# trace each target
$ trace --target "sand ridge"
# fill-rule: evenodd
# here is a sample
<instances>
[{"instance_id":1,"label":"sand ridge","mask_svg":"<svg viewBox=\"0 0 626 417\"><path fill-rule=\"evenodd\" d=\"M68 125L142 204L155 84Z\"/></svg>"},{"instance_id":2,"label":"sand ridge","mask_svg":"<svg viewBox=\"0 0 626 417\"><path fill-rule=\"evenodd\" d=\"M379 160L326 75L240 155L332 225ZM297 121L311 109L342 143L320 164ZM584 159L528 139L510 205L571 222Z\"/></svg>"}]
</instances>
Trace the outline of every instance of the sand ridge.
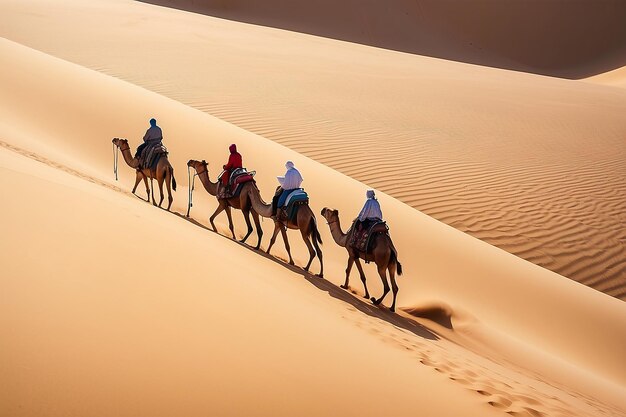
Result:
<instances>
[{"instance_id":1,"label":"sand ridge","mask_svg":"<svg viewBox=\"0 0 626 417\"><path fill-rule=\"evenodd\" d=\"M389 49L486 66L571 78L579 78L607 71L626 64L625 56L626 34L623 23L626 18L626 6L618 0L611 0L600 3L589 0L570 1L565 11L561 2L536 2L531 7L523 0L511 0L504 3L497 0L466 2L447 0L390 0L383 4L370 0L346 0L339 3L329 0L319 0L315 2L292 0L267 0L262 3L251 0L225 1L219 0L142 0L149 3L205 14L226 19L273 27Z\"/></svg>"}]
</instances>

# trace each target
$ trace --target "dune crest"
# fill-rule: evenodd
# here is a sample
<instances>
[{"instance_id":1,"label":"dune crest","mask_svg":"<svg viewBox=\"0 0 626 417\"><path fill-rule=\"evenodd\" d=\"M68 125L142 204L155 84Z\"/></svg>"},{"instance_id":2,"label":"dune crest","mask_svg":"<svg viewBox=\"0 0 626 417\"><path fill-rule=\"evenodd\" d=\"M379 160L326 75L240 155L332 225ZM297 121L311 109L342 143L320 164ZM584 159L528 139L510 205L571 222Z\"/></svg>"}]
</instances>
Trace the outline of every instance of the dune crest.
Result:
<instances>
[{"instance_id":1,"label":"dune crest","mask_svg":"<svg viewBox=\"0 0 626 417\"><path fill-rule=\"evenodd\" d=\"M526 0L511 0L504 2L497 0L468 1L438 0L389 0L383 3L373 0L345 0L340 3L330 0L267 0L260 2L253 0L224 1L220 0L140 0L145 2L238 21L273 27L389 49L479 65L567 78L582 78L626 65L626 29L623 24L626 17L626 6L619 0L604 1L580 0L568 2L566 9L561 2L553 1L536 2L531 5Z\"/></svg>"}]
</instances>

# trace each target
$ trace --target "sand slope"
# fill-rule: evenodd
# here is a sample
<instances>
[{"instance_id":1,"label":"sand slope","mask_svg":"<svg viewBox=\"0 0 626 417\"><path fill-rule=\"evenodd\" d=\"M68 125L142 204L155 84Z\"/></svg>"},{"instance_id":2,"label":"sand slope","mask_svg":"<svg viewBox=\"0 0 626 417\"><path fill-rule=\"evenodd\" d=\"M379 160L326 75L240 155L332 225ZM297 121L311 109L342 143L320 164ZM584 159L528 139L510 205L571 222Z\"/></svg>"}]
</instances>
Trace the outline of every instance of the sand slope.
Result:
<instances>
[{"instance_id":1,"label":"sand slope","mask_svg":"<svg viewBox=\"0 0 626 417\"><path fill-rule=\"evenodd\" d=\"M601 1L583 0L570 1L565 4L558 1L529 2L522 0L504 1L494 0L469 1L439 0L393 0L382 3L374 0L323 1L273 0L260 2L252 0L144 0L149 3L173 7L223 18L306 33L394 50L481 65L569 78L580 78L626 65L626 5L618 0Z\"/></svg>"},{"instance_id":2,"label":"sand slope","mask_svg":"<svg viewBox=\"0 0 626 417\"><path fill-rule=\"evenodd\" d=\"M419 306L438 298L464 314L453 315L454 332L431 323L430 328L374 308L328 283L296 271L120 192L128 187L133 173L128 169L119 185L110 185L110 137L129 133L147 117L144 108L167 116L167 122L181 139L169 144L180 187L174 209L185 210L184 163L189 156L215 155L233 140L249 153L247 165L266 173L289 157L310 175L306 182L316 213L324 203L354 213L365 186L291 150L151 92L3 40L0 54L11 59L12 65L0 68L2 190L12 197L0 209L6 239L2 239L2 333L11 335L0 343L4 415L170 415L182 411L186 414L289 415L306 410L308 415L340 414L439 415L495 415L498 409L513 415L621 415L625 407L623 389L624 304L513 256L444 225L381 193L381 197L407 274L402 281L401 306ZM331 282L341 282L345 256L323 230L327 275ZM270 191L275 179L259 174L259 188ZM294 244L297 263L302 264L304 245ZM227 275L229 261L237 264L239 274ZM208 215L198 206L199 220Z\"/></svg>"},{"instance_id":3,"label":"sand slope","mask_svg":"<svg viewBox=\"0 0 626 417\"><path fill-rule=\"evenodd\" d=\"M592 82L605 85L623 88L626 88L626 67L622 67L611 71L588 78L585 80Z\"/></svg>"},{"instance_id":4,"label":"sand slope","mask_svg":"<svg viewBox=\"0 0 626 417\"><path fill-rule=\"evenodd\" d=\"M6 18L0 34L33 47L129 81L192 106L285 145L395 197L421 211L518 256L618 298L626 298L626 232L625 131L626 91L602 86L509 72L420 57L239 23L128 1L54 2L6 0L1 5ZM168 123L167 114L159 114L170 143L185 139ZM126 135L137 139L142 133L139 119ZM145 107L145 119L155 114L149 105ZM216 163L222 164L225 156L220 148Z\"/></svg>"}]
</instances>

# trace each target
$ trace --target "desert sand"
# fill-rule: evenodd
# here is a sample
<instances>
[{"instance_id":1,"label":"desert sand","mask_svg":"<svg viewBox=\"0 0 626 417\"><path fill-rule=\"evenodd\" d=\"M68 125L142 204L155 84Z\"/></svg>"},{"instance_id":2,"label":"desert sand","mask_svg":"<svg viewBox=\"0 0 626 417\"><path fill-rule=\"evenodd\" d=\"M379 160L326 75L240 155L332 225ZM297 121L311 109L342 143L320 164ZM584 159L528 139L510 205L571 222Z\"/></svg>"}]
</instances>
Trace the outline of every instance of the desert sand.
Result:
<instances>
[{"instance_id":1,"label":"desert sand","mask_svg":"<svg viewBox=\"0 0 626 417\"><path fill-rule=\"evenodd\" d=\"M329 91L323 75L358 67L357 60L382 53L399 72L366 87L376 89L398 82L422 64L437 73L452 95L459 87L450 78L473 83L500 76L501 98L514 92L565 94L577 130L597 119L593 147L575 139L562 157L562 166L579 162L571 155L582 154L592 159L599 140L614 141L614 148L597 153L604 188L617 203L607 205L619 213L619 123L614 119L624 102L622 89L469 66L233 22L130 1L67 2L2 2L0 55L9 65L0 66L0 179L5 200L0 213L3 229L0 322L1 415L387 415L486 416L490 415L619 416L626 413L624 359L626 306L623 302L511 254L430 217L376 186L405 274L400 278L399 311L396 315L361 298L363 288L353 274L350 292L341 289L347 255L333 241L320 215L326 280L285 264L282 245L270 257L206 229L207 218L216 206L215 199L196 188L191 220L187 220L187 159L207 159L213 179L226 157L229 143L237 143L249 168L258 170L257 182L266 201L270 197L285 160L292 159L302 172L315 214L326 206L339 209L345 226L360 207L368 184L310 153L333 149L328 139L308 133L291 143L229 123L221 112L193 105L162 90L203 96L198 59L232 80L230 85L209 71L202 75L229 114L227 89L240 77L242 93L253 81L234 71L246 59L257 75L256 106L276 110L277 100L284 99L280 125L256 118L256 125L289 133L302 91L289 83L298 78L332 128L350 111L368 129L365 103L341 103L344 93L336 89L336 100L320 106ZM171 213L155 208L129 193L135 175L122 163L119 183L113 177L111 137L127 137L135 147L151 116L160 119L179 186ZM311 44L306 54L323 53L307 74L290 72L302 38ZM348 165L363 166L359 158L349 158L350 133L337 130L335 154ZM179 59L140 67L140 50L167 55L177 50ZM537 181L555 180L554 193L576 182L546 169ZM308 256L299 236L289 233L296 264L302 267ZM549 151L527 143L508 151L515 156L523 149L538 158ZM371 264L365 267L371 292L377 296L382 289ZM224 60L191 54L202 46L222 51ZM492 136L482 144L497 155L514 141L496 144ZM270 54L272 36L284 57L282 69ZM446 129L447 112L421 128ZM532 114L544 128L549 123L536 108ZM320 58L346 59L341 69ZM476 117L476 140L487 123ZM156 22L162 30L150 33L143 25ZM238 235L243 233L241 214L235 213ZM582 106L583 97L596 99L597 106ZM344 72L332 85L339 88L347 78ZM219 232L227 234L225 218L221 217ZM189 50L172 40L187 38ZM603 199L597 199L594 210L602 213ZM272 226L266 221L263 248ZM595 224L606 236L616 232ZM207 29L224 39L206 38ZM154 45L139 35L152 33ZM274 84L265 84L274 68ZM497 111L496 99L485 111ZM461 151L448 143L450 155ZM383 170L374 163L370 175ZM435 117L437 105L427 109ZM386 178L389 187L399 182Z\"/></svg>"}]
</instances>

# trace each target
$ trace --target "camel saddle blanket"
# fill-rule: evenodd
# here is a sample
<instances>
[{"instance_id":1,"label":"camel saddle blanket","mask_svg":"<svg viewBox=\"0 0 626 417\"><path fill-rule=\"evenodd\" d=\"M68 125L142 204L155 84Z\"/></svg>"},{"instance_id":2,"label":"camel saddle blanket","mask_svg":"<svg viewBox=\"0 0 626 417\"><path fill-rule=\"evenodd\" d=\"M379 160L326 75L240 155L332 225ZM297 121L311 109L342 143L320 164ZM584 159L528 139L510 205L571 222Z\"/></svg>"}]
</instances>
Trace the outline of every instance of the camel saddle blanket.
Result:
<instances>
[{"instance_id":1,"label":"camel saddle blanket","mask_svg":"<svg viewBox=\"0 0 626 417\"><path fill-rule=\"evenodd\" d=\"M361 223L358 219L353 222L351 229L352 231L348 244L351 247L361 252L370 253L372 249L371 245L373 236L378 233L383 233L388 234L388 227L385 221L379 220L366 220Z\"/></svg>"},{"instance_id":2,"label":"camel saddle blanket","mask_svg":"<svg viewBox=\"0 0 626 417\"><path fill-rule=\"evenodd\" d=\"M236 197L239 195L244 184L248 182L255 182L254 177L257 171L249 171L244 168L237 168L232 171L229 179L229 183L227 187L222 186L221 178L225 171L218 177L218 198L227 198L225 199Z\"/></svg>"},{"instance_id":3,"label":"camel saddle blanket","mask_svg":"<svg viewBox=\"0 0 626 417\"><path fill-rule=\"evenodd\" d=\"M298 210L301 206L309 204L309 198L307 193L302 189L295 189L290 192L286 197L283 204L282 204L278 213L279 220L285 220L294 221L297 215Z\"/></svg>"},{"instance_id":4,"label":"camel saddle blanket","mask_svg":"<svg viewBox=\"0 0 626 417\"><path fill-rule=\"evenodd\" d=\"M143 149L139 159L141 169L146 169L155 170L161 156L168 154L167 148L159 141L154 144L149 144Z\"/></svg>"}]
</instances>

